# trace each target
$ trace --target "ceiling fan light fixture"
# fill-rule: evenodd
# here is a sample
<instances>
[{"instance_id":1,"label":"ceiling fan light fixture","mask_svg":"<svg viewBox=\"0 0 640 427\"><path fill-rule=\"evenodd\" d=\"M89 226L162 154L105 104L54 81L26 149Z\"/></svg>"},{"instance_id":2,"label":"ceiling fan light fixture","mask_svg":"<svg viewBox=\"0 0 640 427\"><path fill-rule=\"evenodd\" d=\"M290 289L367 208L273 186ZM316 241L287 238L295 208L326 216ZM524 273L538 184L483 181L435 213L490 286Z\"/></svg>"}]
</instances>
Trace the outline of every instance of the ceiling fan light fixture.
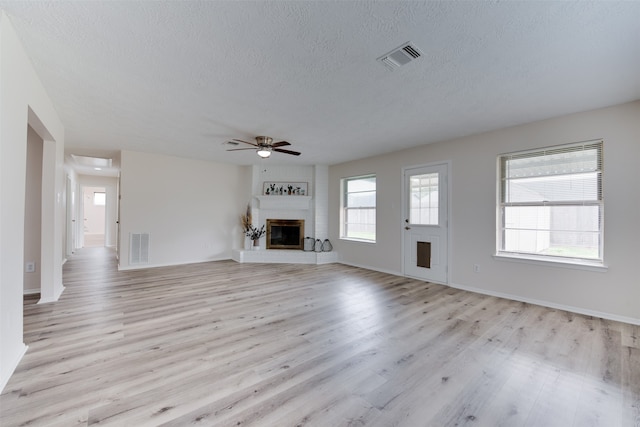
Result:
<instances>
[{"instance_id":1,"label":"ceiling fan light fixture","mask_svg":"<svg viewBox=\"0 0 640 427\"><path fill-rule=\"evenodd\" d=\"M242 143L249 145L251 147L227 149L226 151L232 151L255 150L259 157L264 159L269 158L274 151L280 153L298 156L302 153L299 152L280 148L292 145L286 141L281 141L274 143L272 137L262 136L256 136L256 143L250 142L240 139L231 139L235 143L228 142L228 144L235 145Z\"/></svg>"},{"instance_id":2,"label":"ceiling fan light fixture","mask_svg":"<svg viewBox=\"0 0 640 427\"><path fill-rule=\"evenodd\" d=\"M262 147L257 150L258 157L259 156L262 158L266 158L270 157L271 153L271 150L268 148L266 147Z\"/></svg>"}]
</instances>

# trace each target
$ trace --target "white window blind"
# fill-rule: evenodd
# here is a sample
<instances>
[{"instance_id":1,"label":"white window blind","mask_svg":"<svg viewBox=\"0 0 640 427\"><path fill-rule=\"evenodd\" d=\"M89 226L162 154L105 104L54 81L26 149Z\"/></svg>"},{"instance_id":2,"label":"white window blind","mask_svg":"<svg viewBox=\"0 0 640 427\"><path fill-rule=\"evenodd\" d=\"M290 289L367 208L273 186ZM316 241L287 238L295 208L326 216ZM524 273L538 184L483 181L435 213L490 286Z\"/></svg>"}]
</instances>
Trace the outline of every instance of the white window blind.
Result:
<instances>
[{"instance_id":1,"label":"white window blind","mask_svg":"<svg viewBox=\"0 0 640 427\"><path fill-rule=\"evenodd\" d=\"M342 180L342 218L341 237L349 239L372 241L376 240L376 175L374 175L346 178Z\"/></svg>"},{"instance_id":2,"label":"white window blind","mask_svg":"<svg viewBox=\"0 0 640 427\"><path fill-rule=\"evenodd\" d=\"M499 157L499 233L498 252L603 262L603 142L599 140L523 152L506 154Z\"/></svg>"}]
</instances>

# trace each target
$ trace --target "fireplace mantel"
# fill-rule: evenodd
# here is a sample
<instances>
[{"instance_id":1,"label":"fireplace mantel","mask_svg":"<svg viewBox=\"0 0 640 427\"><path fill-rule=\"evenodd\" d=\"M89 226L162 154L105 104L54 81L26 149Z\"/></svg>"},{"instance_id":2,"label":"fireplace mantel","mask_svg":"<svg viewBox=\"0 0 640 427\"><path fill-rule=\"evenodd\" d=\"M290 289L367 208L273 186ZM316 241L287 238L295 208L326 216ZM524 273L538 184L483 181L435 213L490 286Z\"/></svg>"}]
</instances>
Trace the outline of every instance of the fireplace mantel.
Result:
<instances>
[{"instance_id":1,"label":"fireplace mantel","mask_svg":"<svg viewBox=\"0 0 640 427\"><path fill-rule=\"evenodd\" d=\"M260 209L303 210L308 210L311 196L254 196L259 202L259 207Z\"/></svg>"}]
</instances>

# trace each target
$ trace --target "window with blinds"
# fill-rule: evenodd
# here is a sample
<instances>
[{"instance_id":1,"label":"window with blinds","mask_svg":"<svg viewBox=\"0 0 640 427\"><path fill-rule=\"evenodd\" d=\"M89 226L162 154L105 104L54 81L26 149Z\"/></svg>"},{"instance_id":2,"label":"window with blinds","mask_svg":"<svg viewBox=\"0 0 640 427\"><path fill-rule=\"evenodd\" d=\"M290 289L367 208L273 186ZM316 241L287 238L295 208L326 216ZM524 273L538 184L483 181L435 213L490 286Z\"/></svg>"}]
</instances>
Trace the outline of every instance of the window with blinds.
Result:
<instances>
[{"instance_id":1,"label":"window with blinds","mask_svg":"<svg viewBox=\"0 0 640 427\"><path fill-rule=\"evenodd\" d=\"M569 261L574 260L603 263L603 141L597 140L499 156L498 253Z\"/></svg>"},{"instance_id":2,"label":"window with blinds","mask_svg":"<svg viewBox=\"0 0 640 427\"><path fill-rule=\"evenodd\" d=\"M376 238L376 175L368 175L366 176L344 178L341 183L342 185L342 207L341 238L346 239L369 241L375 242Z\"/></svg>"}]
</instances>

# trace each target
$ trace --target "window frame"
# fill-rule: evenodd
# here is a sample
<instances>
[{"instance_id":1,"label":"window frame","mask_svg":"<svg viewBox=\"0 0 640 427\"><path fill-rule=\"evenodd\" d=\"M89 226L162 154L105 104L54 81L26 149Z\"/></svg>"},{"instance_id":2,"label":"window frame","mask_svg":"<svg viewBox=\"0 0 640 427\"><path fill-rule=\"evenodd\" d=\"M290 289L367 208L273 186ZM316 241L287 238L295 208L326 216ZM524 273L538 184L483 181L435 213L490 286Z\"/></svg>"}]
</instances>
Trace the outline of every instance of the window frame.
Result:
<instances>
[{"instance_id":1,"label":"window frame","mask_svg":"<svg viewBox=\"0 0 640 427\"><path fill-rule=\"evenodd\" d=\"M341 214L340 221L340 239L345 240L369 243L376 243L377 239L377 177L375 173L371 174L367 174L342 178L340 182L341 187L340 210ZM349 226L346 221L348 217L347 212L350 209L364 209L373 210L374 216L374 235L373 239L369 239L361 237L355 237L347 235ZM374 206L370 207L348 207L348 196L357 192L348 192L348 182L366 179L371 179L372 177L375 181L375 199Z\"/></svg>"},{"instance_id":2,"label":"window frame","mask_svg":"<svg viewBox=\"0 0 640 427\"><path fill-rule=\"evenodd\" d=\"M604 143L602 139L593 140L501 154L497 158L497 187L496 220L496 258L511 259L526 262L559 264L569 266L592 268L606 268L604 260ZM524 251L505 250L506 241L505 208L510 207L525 207L528 206L532 207L589 206L598 206L598 258L535 253ZM544 157L563 152L580 151L578 150L593 149L597 150L596 168L593 172L597 174L596 200L583 199L551 201L545 200L537 202L533 201L520 202L506 201L507 185L508 180L514 178L507 178L507 172L506 163L510 160L527 157ZM557 174L554 176L575 175L575 170L564 173Z\"/></svg>"},{"instance_id":3,"label":"window frame","mask_svg":"<svg viewBox=\"0 0 640 427\"><path fill-rule=\"evenodd\" d=\"M408 202L407 211L408 209L408 224L429 227L440 227L442 219L440 218L441 208L440 210L441 196L440 192L441 184L439 183L441 172L437 172L432 172L419 174L412 174L406 183L409 187ZM412 201L414 196L413 189L416 188L425 188L425 186L414 187L411 182L411 180L417 177L422 177L427 176L431 176L435 175L437 178L437 182L435 186L437 195L437 205L434 207L431 201L431 193L429 196L428 204L424 205L421 203L418 207L414 206ZM428 210L429 222L419 221L414 221L414 210L417 210L421 218L423 210ZM435 208L435 221L431 221L432 212Z\"/></svg>"}]
</instances>

